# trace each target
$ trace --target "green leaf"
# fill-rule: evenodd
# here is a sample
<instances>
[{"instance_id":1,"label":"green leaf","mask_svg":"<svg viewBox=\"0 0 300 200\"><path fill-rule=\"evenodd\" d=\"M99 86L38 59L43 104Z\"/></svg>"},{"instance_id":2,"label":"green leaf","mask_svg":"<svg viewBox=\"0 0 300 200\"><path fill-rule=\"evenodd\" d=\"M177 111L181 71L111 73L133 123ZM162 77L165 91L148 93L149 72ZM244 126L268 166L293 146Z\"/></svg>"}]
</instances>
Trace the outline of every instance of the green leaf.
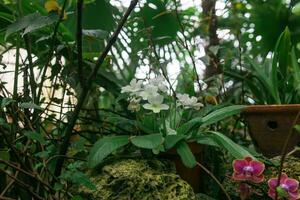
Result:
<instances>
[{"instance_id":1,"label":"green leaf","mask_svg":"<svg viewBox=\"0 0 300 200\"><path fill-rule=\"evenodd\" d=\"M296 15L300 15L300 2L298 2L292 9L292 13Z\"/></svg>"},{"instance_id":2,"label":"green leaf","mask_svg":"<svg viewBox=\"0 0 300 200\"><path fill-rule=\"evenodd\" d=\"M214 123L218 122L226 118L240 113L242 109L246 107L245 105L232 105L234 106L230 106L224 107L215 111L214 111L202 118L202 125L200 126L205 126L210 125Z\"/></svg>"},{"instance_id":3,"label":"green leaf","mask_svg":"<svg viewBox=\"0 0 300 200\"><path fill-rule=\"evenodd\" d=\"M225 149L234 157L238 159L241 159L247 156L254 158L254 156L248 151L241 146L242 145L237 144L234 142L229 138L223 134L218 132L210 131L206 133L208 134L203 136L209 138L219 145L221 147Z\"/></svg>"},{"instance_id":4,"label":"green leaf","mask_svg":"<svg viewBox=\"0 0 300 200\"><path fill-rule=\"evenodd\" d=\"M32 131L27 131L23 133L25 134L24 135L28 138L32 140L34 140L40 143L41 144L46 144L46 142L42 134Z\"/></svg>"},{"instance_id":5,"label":"green leaf","mask_svg":"<svg viewBox=\"0 0 300 200\"><path fill-rule=\"evenodd\" d=\"M143 148L149 149L153 149L159 146L163 142L163 138L162 134L158 133L159 134L153 134L141 136L135 136L131 138L130 139L132 144L133 144L138 147Z\"/></svg>"},{"instance_id":6,"label":"green leaf","mask_svg":"<svg viewBox=\"0 0 300 200\"><path fill-rule=\"evenodd\" d=\"M32 109L43 110L43 108L33 103L27 102L23 103L21 103L19 107L25 109Z\"/></svg>"},{"instance_id":7,"label":"green leaf","mask_svg":"<svg viewBox=\"0 0 300 200\"><path fill-rule=\"evenodd\" d=\"M104 158L105 158L113 152L123 146L124 146L129 143L129 136L125 135L126 136L114 136L106 137L102 138L95 143L91 149L90 152L88 159L88 164L90 168L94 168L95 167L102 162Z\"/></svg>"},{"instance_id":8,"label":"green leaf","mask_svg":"<svg viewBox=\"0 0 300 200\"><path fill-rule=\"evenodd\" d=\"M58 17L56 14L52 14L47 16L43 16L41 15L37 12L30 14L23 17L14 23L8 26L5 37L6 38L12 34L19 31L24 29L23 35L27 33L32 32L36 30L52 24L57 21Z\"/></svg>"},{"instance_id":9,"label":"green leaf","mask_svg":"<svg viewBox=\"0 0 300 200\"><path fill-rule=\"evenodd\" d=\"M83 200L83 198L81 196L77 195L75 196L74 196L70 199L73 200Z\"/></svg>"},{"instance_id":10,"label":"green leaf","mask_svg":"<svg viewBox=\"0 0 300 200\"><path fill-rule=\"evenodd\" d=\"M294 128L299 134L300 132L300 125L295 125Z\"/></svg>"},{"instance_id":11,"label":"green leaf","mask_svg":"<svg viewBox=\"0 0 300 200\"><path fill-rule=\"evenodd\" d=\"M291 64L292 72L294 80L294 84L293 85L295 89L297 92L298 96L300 96L300 70L299 65L297 61L297 59L294 48L293 48L291 52L291 58L290 56L291 62L290 60Z\"/></svg>"},{"instance_id":12,"label":"green leaf","mask_svg":"<svg viewBox=\"0 0 300 200\"><path fill-rule=\"evenodd\" d=\"M242 109L246 106L242 105L232 105L234 106L229 106L218 109L214 111L203 117L198 117L191 120L179 127L179 128L177 131L178 134L186 134L190 130L196 126L206 126L215 123L233 115L240 113L241 109Z\"/></svg>"},{"instance_id":13,"label":"green leaf","mask_svg":"<svg viewBox=\"0 0 300 200\"><path fill-rule=\"evenodd\" d=\"M82 31L83 35L87 37L87 38L94 39L106 39L108 35L108 32L100 29L96 29L92 30L93 29L87 30L88 29L83 29Z\"/></svg>"},{"instance_id":14,"label":"green leaf","mask_svg":"<svg viewBox=\"0 0 300 200\"><path fill-rule=\"evenodd\" d=\"M164 144L166 149L167 149L167 150L172 148L173 147L180 141L186 138L186 136L184 135L167 135L165 138Z\"/></svg>"},{"instance_id":15,"label":"green leaf","mask_svg":"<svg viewBox=\"0 0 300 200\"><path fill-rule=\"evenodd\" d=\"M177 152L181 158L182 161L185 166L189 168L192 168L196 166L197 162L194 156L186 142L182 141L181 140L178 144L177 142L176 148Z\"/></svg>"},{"instance_id":16,"label":"green leaf","mask_svg":"<svg viewBox=\"0 0 300 200\"><path fill-rule=\"evenodd\" d=\"M92 190L96 190L97 189L95 185L92 183L87 175L79 171L75 171L72 175L72 182L82 185Z\"/></svg>"},{"instance_id":17,"label":"green leaf","mask_svg":"<svg viewBox=\"0 0 300 200\"><path fill-rule=\"evenodd\" d=\"M1 109L2 109L13 102L14 102L14 100L10 98L3 98L1 102Z\"/></svg>"}]
</instances>

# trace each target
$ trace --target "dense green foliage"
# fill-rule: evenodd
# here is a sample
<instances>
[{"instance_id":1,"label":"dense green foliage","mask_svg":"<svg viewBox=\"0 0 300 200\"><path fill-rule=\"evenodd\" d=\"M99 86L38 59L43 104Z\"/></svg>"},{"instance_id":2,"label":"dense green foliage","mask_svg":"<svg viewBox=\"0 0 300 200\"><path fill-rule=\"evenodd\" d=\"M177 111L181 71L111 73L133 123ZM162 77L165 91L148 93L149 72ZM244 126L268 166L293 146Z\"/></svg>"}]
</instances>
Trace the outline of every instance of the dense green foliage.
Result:
<instances>
[{"instance_id":1,"label":"dense green foliage","mask_svg":"<svg viewBox=\"0 0 300 200\"><path fill-rule=\"evenodd\" d=\"M199 1L163 0L130 1L84 0L0 0L0 198L22 199L81 199L79 187L94 194L96 174L86 172L92 168L100 167L109 160L127 157L155 157L163 152L176 150L184 164L189 167L200 166L206 171L203 192L217 198L223 195L217 179L225 179L221 168L236 158L248 156L268 162L266 158L257 153L247 134L246 126L239 114L247 104L290 104L299 103L300 73L299 65L300 41L300 5L298 0L285 1L279 0L230 0L226 1L208 0ZM192 141L203 145L203 166L198 162L188 144ZM171 186L164 184L166 195L174 195L169 190ZM190 190L186 182L178 182L184 190ZM171 179L180 180L173 173ZM150 90L156 95L147 95Z\"/></svg>"}]
</instances>

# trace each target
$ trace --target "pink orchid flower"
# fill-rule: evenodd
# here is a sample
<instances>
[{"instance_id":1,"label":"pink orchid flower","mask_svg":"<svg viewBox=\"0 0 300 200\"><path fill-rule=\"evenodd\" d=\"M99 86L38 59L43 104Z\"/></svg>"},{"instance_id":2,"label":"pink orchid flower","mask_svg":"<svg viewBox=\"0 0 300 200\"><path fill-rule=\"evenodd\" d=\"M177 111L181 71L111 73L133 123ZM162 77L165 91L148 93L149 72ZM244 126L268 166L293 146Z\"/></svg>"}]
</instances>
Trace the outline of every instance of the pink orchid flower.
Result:
<instances>
[{"instance_id":1,"label":"pink orchid flower","mask_svg":"<svg viewBox=\"0 0 300 200\"><path fill-rule=\"evenodd\" d=\"M250 157L246 157L242 160L234 160L233 162L233 166L234 172L232 178L237 181L250 181L254 183L259 183L263 182L264 179L263 172L265 168L265 165L261 162L254 160Z\"/></svg>"},{"instance_id":2,"label":"pink orchid flower","mask_svg":"<svg viewBox=\"0 0 300 200\"><path fill-rule=\"evenodd\" d=\"M290 178L285 174L283 173L281 176L280 180L280 184L277 188L277 178L271 178L268 182L269 189L268 194L272 199L275 199L275 191L277 191L278 195L279 198L283 197L289 200L296 200L300 198L300 196L298 192L299 183L297 180Z\"/></svg>"}]
</instances>

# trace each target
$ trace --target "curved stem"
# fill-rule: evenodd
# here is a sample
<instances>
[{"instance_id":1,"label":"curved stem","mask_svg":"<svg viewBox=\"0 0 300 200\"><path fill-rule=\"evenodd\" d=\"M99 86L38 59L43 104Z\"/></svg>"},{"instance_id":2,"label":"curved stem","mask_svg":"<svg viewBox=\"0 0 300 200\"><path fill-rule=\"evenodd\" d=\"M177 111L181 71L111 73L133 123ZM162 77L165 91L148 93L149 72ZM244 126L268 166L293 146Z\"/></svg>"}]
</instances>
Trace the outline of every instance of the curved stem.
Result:
<instances>
[{"instance_id":1,"label":"curved stem","mask_svg":"<svg viewBox=\"0 0 300 200\"><path fill-rule=\"evenodd\" d=\"M292 125L289 130L287 137L283 146L281 155L280 166L278 172L277 184L276 188L280 185L280 181L282 173L284 161L286 157L288 148L288 144L292 136L294 127L296 124L300 116L300 110L299 110L296 117L295 118ZM278 198L278 194L276 189L275 191L275 200L279 199Z\"/></svg>"},{"instance_id":2,"label":"curved stem","mask_svg":"<svg viewBox=\"0 0 300 200\"><path fill-rule=\"evenodd\" d=\"M204 166L198 162L197 161L197 165L202 169L216 182L223 192L228 200L232 200L231 199L229 195L223 186L219 181L213 174L214 173L212 173Z\"/></svg>"}]
</instances>

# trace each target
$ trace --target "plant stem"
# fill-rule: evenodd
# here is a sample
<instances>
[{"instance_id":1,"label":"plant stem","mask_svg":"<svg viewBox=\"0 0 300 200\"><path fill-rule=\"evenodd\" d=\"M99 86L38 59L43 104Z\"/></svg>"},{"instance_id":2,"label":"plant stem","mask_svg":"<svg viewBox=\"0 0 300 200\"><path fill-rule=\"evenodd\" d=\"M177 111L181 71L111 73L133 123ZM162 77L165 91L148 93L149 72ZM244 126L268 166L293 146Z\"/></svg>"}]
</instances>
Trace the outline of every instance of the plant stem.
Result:
<instances>
[{"instance_id":1,"label":"plant stem","mask_svg":"<svg viewBox=\"0 0 300 200\"><path fill-rule=\"evenodd\" d=\"M82 14L83 4L83 0L77 0L77 30L76 34L77 46L77 52L78 70L78 74L79 80L82 86L83 84L84 86L84 81L82 71L83 64L82 51Z\"/></svg>"},{"instance_id":2,"label":"plant stem","mask_svg":"<svg viewBox=\"0 0 300 200\"><path fill-rule=\"evenodd\" d=\"M30 39L27 34L25 35L24 36L25 45L27 52L27 56L29 64L28 66L29 66L30 73L29 80L33 101L35 103L37 103L36 94L36 85L34 72L33 67L34 67L33 65L31 47Z\"/></svg>"},{"instance_id":3,"label":"plant stem","mask_svg":"<svg viewBox=\"0 0 300 200\"><path fill-rule=\"evenodd\" d=\"M72 135L73 128L76 122L86 97L88 95L90 88L91 84L97 75L99 69L104 61L105 58L115 42L116 42L118 36L128 18L130 14L138 3L138 0L132 0L130 5L126 12L122 18L116 30L111 37L107 44L107 45L104 50L99 56L95 64L95 66L92 72L88 78L87 80L88 86L87 84L83 85L82 91L78 99L78 103L75 107L73 114L68 123L64 131L64 138L59 150L59 155L66 155L69 144L70 139ZM59 176L61 173L64 161L64 157L59 157L57 161L57 162L54 174L55 176Z\"/></svg>"},{"instance_id":4,"label":"plant stem","mask_svg":"<svg viewBox=\"0 0 300 200\"><path fill-rule=\"evenodd\" d=\"M37 96L37 102L39 102L41 95L43 87L43 84L46 78L46 74L49 63L50 64L52 57L54 53L56 37L57 35L59 26L64 16L64 14L66 6L68 0L64 0L64 1L59 18L56 24L55 25L52 37L52 41L48 58L47 59L46 63L44 67L44 71L42 72L41 81L39 87L39 88Z\"/></svg>"},{"instance_id":5,"label":"plant stem","mask_svg":"<svg viewBox=\"0 0 300 200\"><path fill-rule=\"evenodd\" d=\"M294 127L297 123L298 120L300 116L300 110L299 110L296 117L295 118L292 125L289 130L288 134L282 149L281 155L280 166L278 171L278 175L277 184L276 188L280 185L280 181L282 173L283 167L284 162L286 157L288 148L288 144L293 134ZM278 195L277 190L275 190L275 200L279 199L278 198Z\"/></svg>"},{"instance_id":6,"label":"plant stem","mask_svg":"<svg viewBox=\"0 0 300 200\"><path fill-rule=\"evenodd\" d=\"M213 174L214 173L212 173L204 166L198 162L197 161L197 165L207 173L219 186L223 192L226 196L227 199L230 200L231 200L230 196L229 195L223 186L219 181Z\"/></svg>"}]
</instances>

